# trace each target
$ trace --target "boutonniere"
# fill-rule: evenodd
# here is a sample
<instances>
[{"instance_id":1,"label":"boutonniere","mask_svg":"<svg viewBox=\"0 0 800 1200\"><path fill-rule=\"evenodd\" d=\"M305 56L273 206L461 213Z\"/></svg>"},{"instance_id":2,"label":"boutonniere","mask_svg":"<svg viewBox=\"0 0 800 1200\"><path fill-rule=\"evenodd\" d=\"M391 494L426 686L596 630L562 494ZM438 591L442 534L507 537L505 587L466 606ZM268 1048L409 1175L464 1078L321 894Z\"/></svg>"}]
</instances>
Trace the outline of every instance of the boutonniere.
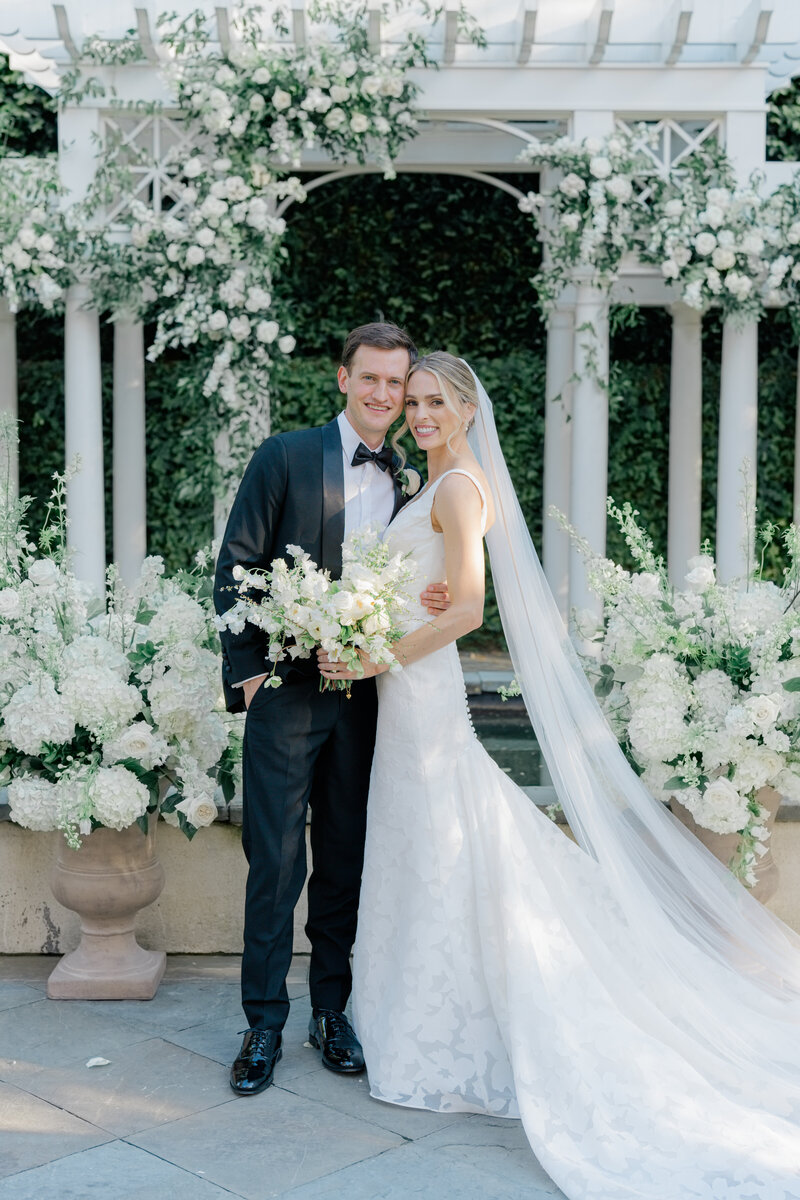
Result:
<instances>
[{"instance_id":1,"label":"boutonniere","mask_svg":"<svg viewBox=\"0 0 800 1200\"><path fill-rule=\"evenodd\" d=\"M402 495L408 498L413 497L420 489L422 483L422 479L420 473L410 467L397 471L397 478L400 483Z\"/></svg>"}]
</instances>

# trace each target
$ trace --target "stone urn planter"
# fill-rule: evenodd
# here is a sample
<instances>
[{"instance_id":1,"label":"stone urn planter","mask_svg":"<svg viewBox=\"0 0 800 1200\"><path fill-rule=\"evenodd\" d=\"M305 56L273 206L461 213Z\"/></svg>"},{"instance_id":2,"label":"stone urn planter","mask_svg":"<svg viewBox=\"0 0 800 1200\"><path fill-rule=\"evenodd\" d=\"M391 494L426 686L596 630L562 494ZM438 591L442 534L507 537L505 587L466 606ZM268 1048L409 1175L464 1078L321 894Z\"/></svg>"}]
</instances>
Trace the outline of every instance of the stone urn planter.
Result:
<instances>
[{"instance_id":1,"label":"stone urn planter","mask_svg":"<svg viewBox=\"0 0 800 1200\"><path fill-rule=\"evenodd\" d=\"M81 941L76 949L63 957L49 977L46 994L52 999L153 999L166 966L166 953L144 950L136 940L134 930L137 912L157 899L164 886L164 872L155 852L156 819L151 818L147 835L135 824L121 831L101 827L82 839L80 850L72 850L59 834L57 858L51 881L53 894L63 906L80 914Z\"/></svg>"},{"instance_id":2,"label":"stone urn planter","mask_svg":"<svg viewBox=\"0 0 800 1200\"><path fill-rule=\"evenodd\" d=\"M699 826L690 812L673 795L670 800L670 810L726 867L735 854L739 840L738 834L718 834ZM763 904L777 892L779 873L771 852L772 837L769 838L766 854L758 860L755 869L757 883L747 890ZM782 798L776 790L765 786L756 793L756 799L769 813L766 823L771 835Z\"/></svg>"}]
</instances>

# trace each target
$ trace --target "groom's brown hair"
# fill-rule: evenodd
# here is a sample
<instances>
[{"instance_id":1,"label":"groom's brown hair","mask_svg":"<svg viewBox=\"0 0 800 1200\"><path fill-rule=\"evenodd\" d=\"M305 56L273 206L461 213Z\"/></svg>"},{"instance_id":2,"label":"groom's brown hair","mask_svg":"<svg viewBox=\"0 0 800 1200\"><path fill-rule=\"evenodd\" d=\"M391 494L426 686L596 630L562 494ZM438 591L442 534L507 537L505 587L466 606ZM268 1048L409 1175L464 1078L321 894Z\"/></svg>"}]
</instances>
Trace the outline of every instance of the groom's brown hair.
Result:
<instances>
[{"instance_id":1,"label":"groom's brown hair","mask_svg":"<svg viewBox=\"0 0 800 1200\"><path fill-rule=\"evenodd\" d=\"M344 343L341 360L342 364L349 374L352 360L358 348L363 345L389 350L403 348L408 352L411 366L418 357L418 351L410 336L401 328L391 323L375 322L357 327L348 334Z\"/></svg>"}]
</instances>

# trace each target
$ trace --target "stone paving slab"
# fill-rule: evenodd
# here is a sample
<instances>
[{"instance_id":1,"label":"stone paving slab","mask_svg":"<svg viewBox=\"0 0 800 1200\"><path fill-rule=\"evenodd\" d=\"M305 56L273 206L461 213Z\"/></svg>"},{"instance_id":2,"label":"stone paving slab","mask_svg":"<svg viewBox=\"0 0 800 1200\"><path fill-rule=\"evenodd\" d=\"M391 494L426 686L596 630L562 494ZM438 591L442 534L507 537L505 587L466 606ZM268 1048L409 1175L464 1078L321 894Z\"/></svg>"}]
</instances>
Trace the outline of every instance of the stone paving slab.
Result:
<instances>
[{"instance_id":1,"label":"stone paving slab","mask_svg":"<svg viewBox=\"0 0 800 1200\"><path fill-rule=\"evenodd\" d=\"M21 1173L3 1181L2 1200L41 1200L45 1197L55 1197L59 1200L223 1200L232 1198L229 1191L121 1141L116 1141Z\"/></svg>"},{"instance_id":2,"label":"stone paving slab","mask_svg":"<svg viewBox=\"0 0 800 1200\"><path fill-rule=\"evenodd\" d=\"M245 1098L236 1097L216 1108L132 1137L130 1142L190 1171L202 1170L206 1179L220 1184L247 1200L259 1200L282 1195L292 1188L403 1144L400 1137L289 1093L275 1086L257 1096Z\"/></svg>"},{"instance_id":3,"label":"stone paving slab","mask_svg":"<svg viewBox=\"0 0 800 1200\"><path fill-rule=\"evenodd\" d=\"M63 1200L260 1200L278 1196L314 1200L565 1200L533 1157L519 1122L465 1114L437 1114L383 1104L370 1098L364 1077L338 1077L323 1069L319 1053L307 1045L309 1007L306 958L295 958L288 983L292 1004L273 1088L253 1098L234 1097L228 1085L229 1065L238 1050L244 1021L239 1006L239 959L232 956L170 958L165 981L152 1002L57 1002L46 999L43 991L56 959L28 956L0 960L0 1084L0 1200L37 1200L52 1194ZM112 1060L107 1068L86 1068L86 1059L99 1055Z\"/></svg>"},{"instance_id":4,"label":"stone paving slab","mask_svg":"<svg viewBox=\"0 0 800 1200\"><path fill-rule=\"evenodd\" d=\"M8 1081L45 1100L118 1136L124 1136L185 1117L229 1100L228 1069L158 1038L117 1051L107 1066L88 1068L84 1060L53 1068L31 1067L22 1061L5 1068Z\"/></svg>"},{"instance_id":5,"label":"stone paving slab","mask_svg":"<svg viewBox=\"0 0 800 1200\"><path fill-rule=\"evenodd\" d=\"M113 1139L112 1135L67 1112L7 1083L0 1083L0 1178L4 1179L0 1187L0 1195L6 1200L9 1194L6 1178L29 1168L74 1154Z\"/></svg>"}]
</instances>

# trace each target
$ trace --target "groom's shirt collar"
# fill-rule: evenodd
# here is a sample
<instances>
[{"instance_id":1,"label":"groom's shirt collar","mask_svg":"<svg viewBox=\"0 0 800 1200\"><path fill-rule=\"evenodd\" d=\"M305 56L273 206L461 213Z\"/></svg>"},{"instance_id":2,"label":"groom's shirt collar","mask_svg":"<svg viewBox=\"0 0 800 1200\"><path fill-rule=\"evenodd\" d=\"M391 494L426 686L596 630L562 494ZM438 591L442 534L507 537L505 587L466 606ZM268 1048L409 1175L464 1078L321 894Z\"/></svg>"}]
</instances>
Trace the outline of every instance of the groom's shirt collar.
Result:
<instances>
[{"instance_id":1,"label":"groom's shirt collar","mask_svg":"<svg viewBox=\"0 0 800 1200\"><path fill-rule=\"evenodd\" d=\"M346 461L349 465L362 439L348 419L344 410L337 417L341 439L343 452ZM378 447L368 447L377 450L381 449L384 444L385 438Z\"/></svg>"}]
</instances>

